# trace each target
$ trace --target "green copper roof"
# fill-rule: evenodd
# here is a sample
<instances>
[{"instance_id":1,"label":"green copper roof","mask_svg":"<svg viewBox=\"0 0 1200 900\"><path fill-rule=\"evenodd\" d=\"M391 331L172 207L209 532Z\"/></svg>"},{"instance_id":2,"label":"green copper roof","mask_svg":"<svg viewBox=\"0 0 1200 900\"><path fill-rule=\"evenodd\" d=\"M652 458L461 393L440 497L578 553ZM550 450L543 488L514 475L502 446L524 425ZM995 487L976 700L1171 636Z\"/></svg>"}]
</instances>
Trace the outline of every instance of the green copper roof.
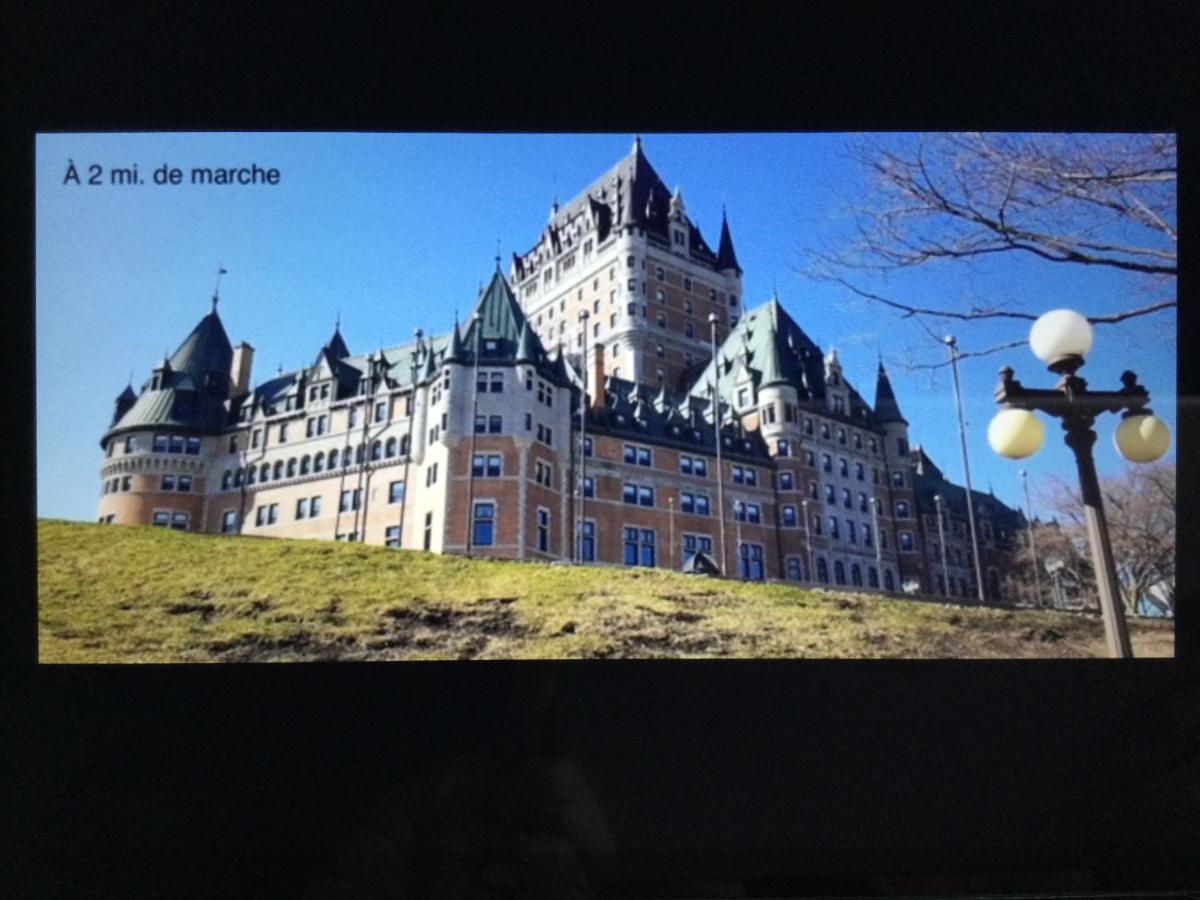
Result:
<instances>
[{"instance_id":1,"label":"green copper roof","mask_svg":"<svg viewBox=\"0 0 1200 900\"><path fill-rule=\"evenodd\" d=\"M233 352L231 344L215 310L203 317L169 360L171 369L178 373L186 373L192 375L198 383L204 383L204 376L208 373L217 373L227 379L231 368Z\"/></svg>"}]
</instances>

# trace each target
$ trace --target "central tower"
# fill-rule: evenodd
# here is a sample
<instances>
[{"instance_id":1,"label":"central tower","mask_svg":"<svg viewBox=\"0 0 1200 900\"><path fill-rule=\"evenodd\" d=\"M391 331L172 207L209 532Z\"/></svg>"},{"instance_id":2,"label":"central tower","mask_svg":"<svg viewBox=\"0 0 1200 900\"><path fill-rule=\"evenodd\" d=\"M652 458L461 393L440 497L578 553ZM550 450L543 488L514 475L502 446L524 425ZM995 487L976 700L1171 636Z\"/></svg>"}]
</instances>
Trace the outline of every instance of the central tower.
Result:
<instances>
[{"instance_id":1,"label":"central tower","mask_svg":"<svg viewBox=\"0 0 1200 900\"><path fill-rule=\"evenodd\" d=\"M683 389L690 375L703 368L711 356L709 314L718 314L717 339L721 343L742 314L741 274L727 221L723 219L718 249L714 253L687 212L681 189L670 192L647 159L638 136L629 154L567 204L553 203L548 223L530 251L513 255L509 277L531 326L547 348L559 347L578 371L587 372L589 396L595 398L605 374L657 388ZM583 360L583 311L588 313L586 321L589 360Z\"/></svg>"}]
</instances>

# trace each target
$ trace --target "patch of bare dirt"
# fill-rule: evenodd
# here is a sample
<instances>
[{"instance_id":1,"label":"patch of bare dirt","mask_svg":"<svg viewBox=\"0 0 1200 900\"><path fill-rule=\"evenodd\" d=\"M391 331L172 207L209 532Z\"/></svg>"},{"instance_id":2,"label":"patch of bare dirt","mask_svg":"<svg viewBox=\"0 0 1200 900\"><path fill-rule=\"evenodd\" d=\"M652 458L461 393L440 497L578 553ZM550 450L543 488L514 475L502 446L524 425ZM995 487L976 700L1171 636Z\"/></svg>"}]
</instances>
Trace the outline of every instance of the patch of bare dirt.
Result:
<instances>
[{"instance_id":1,"label":"patch of bare dirt","mask_svg":"<svg viewBox=\"0 0 1200 900\"><path fill-rule=\"evenodd\" d=\"M519 623L511 605L517 598L513 597L483 598L467 607L452 607L440 604L428 604L388 609L383 614L388 620L377 628L375 635L366 645L368 651L434 650L447 657L466 659L477 657L492 640L521 638L529 633L529 629Z\"/></svg>"},{"instance_id":2,"label":"patch of bare dirt","mask_svg":"<svg viewBox=\"0 0 1200 900\"><path fill-rule=\"evenodd\" d=\"M234 639L211 642L208 647L209 652L220 657L222 662L251 662L268 661L273 658L299 656L309 660L337 660L353 655L358 641L353 635L330 637L315 635L308 631L299 631L281 638L273 638L260 635L247 635Z\"/></svg>"}]
</instances>

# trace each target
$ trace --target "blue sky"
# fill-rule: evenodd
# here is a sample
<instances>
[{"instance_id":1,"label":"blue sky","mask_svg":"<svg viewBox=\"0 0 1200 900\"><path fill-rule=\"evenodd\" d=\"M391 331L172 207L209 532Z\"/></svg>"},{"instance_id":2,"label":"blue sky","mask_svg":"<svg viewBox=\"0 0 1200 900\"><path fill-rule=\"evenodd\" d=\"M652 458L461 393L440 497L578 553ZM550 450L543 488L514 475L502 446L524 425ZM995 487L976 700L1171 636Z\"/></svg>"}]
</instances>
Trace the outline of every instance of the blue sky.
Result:
<instances>
[{"instance_id":1,"label":"blue sky","mask_svg":"<svg viewBox=\"0 0 1200 900\"><path fill-rule=\"evenodd\" d=\"M556 197L566 202L629 151L633 135L289 134L168 134L45 134L37 137L36 278L38 516L92 520L99 495L100 438L109 423L114 399L131 377L136 391L164 352L171 353L209 308L217 267L224 266L219 312L234 344L244 339L256 348L253 381L311 362L339 316L352 352L406 340L417 326L438 333L471 308L479 283L491 274L498 239L503 259L532 247ZM644 152L669 187L681 186L689 214L715 247L724 203L741 263L748 308L777 295L801 326L823 346L836 345L847 376L871 402L879 352L888 367L912 436L952 478L961 480L962 468L948 371L906 370L905 363L943 359L944 353L920 326L858 299L842 286L806 277L804 249L837 242L851 224L845 206L864 190L861 171L845 152L852 136L840 134L645 134ZM1035 313L1066 305L1092 315L1145 303L1136 276L996 256L985 265L929 268L882 280L863 277L862 287L936 306L998 300ZM1016 506L1020 501L1019 469L1027 467L1033 491L1053 475L1074 479L1073 459L1050 421L1043 451L1022 463L998 459L985 442L997 370L1008 362L1027 386L1050 386L1054 380L1027 348L962 362L973 484ZM1083 374L1096 388L1117 389L1123 369L1133 367L1151 392L1155 410L1175 432L1175 317L1163 314L1098 330ZM186 184L192 166L248 166L278 168L279 185L206 186ZM965 350L1026 336L1027 323L959 325L955 332ZM63 184L69 160L87 182L87 166L138 167L143 186ZM1102 474L1123 466L1111 442L1116 417L1098 422L1097 462ZM184 170L185 184L155 186L150 176L163 163Z\"/></svg>"}]
</instances>

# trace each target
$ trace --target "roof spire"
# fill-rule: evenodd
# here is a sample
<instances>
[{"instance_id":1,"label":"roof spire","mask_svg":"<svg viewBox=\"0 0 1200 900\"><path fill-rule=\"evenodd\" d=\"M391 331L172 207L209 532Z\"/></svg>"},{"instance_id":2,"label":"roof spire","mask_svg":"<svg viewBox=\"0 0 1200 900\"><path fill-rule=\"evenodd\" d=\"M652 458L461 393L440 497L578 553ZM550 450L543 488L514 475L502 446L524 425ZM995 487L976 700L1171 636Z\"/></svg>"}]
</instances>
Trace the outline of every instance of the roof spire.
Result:
<instances>
[{"instance_id":1,"label":"roof spire","mask_svg":"<svg viewBox=\"0 0 1200 900\"><path fill-rule=\"evenodd\" d=\"M340 330L340 307L339 307L336 314L335 321L335 331Z\"/></svg>"},{"instance_id":2,"label":"roof spire","mask_svg":"<svg viewBox=\"0 0 1200 900\"><path fill-rule=\"evenodd\" d=\"M717 256L717 268L722 271L733 269L740 275L742 271L736 256L724 206L723 211L722 225Z\"/></svg>"},{"instance_id":3,"label":"roof spire","mask_svg":"<svg viewBox=\"0 0 1200 900\"><path fill-rule=\"evenodd\" d=\"M212 312L215 313L219 299L219 289L220 279L223 274L227 274L227 271L219 264L214 293L212 299Z\"/></svg>"},{"instance_id":4,"label":"roof spire","mask_svg":"<svg viewBox=\"0 0 1200 900\"><path fill-rule=\"evenodd\" d=\"M642 139L640 133L636 133L634 143L632 150L632 153L636 155L640 155L642 150Z\"/></svg>"},{"instance_id":5,"label":"roof spire","mask_svg":"<svg viewBox=\"0 0 1200 900\"><path fill-rule=\"evenodd\" d=\"M494 258L495 262L496 270L498 273L500 270L500 263L501 255L500 251L501 247L501 242L500 238L497 238L496 243L496 254Z\"/></svg>"},{"instance_id":6,"label":"roof spire","mask_svg":"<svg viewBox=\"0 0 1200 900\"><path fill-rule=\"evenodd\" d=\"M881 357L879 363L874 410L876 420L882 423L898 422L908 424L901 413Z\"/></svg>"}]
</instances>

